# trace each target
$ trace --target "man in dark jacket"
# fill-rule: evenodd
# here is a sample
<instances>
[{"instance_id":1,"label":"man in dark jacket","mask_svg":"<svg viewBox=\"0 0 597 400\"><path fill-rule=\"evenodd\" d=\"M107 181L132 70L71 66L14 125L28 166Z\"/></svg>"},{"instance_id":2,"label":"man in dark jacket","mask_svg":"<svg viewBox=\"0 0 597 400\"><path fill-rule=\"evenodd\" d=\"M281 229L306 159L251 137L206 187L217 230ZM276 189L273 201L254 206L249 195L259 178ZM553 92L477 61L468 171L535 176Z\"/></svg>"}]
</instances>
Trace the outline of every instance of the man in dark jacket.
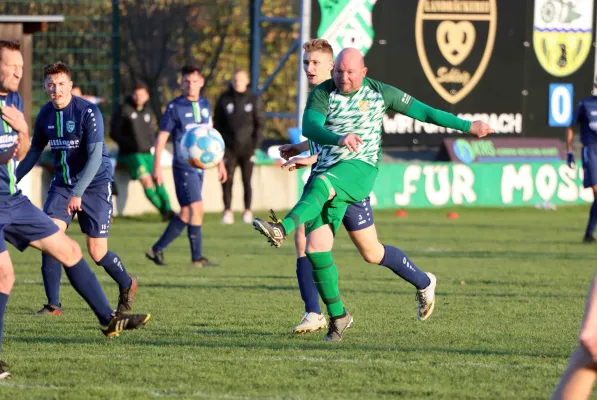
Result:
<instances>
[{"instance_id":1,"label":"man in dark jacket","mask_svg":"<svg viewBox=\"0 0 597 400\"><path fill-rule=\"evenodd\" d=\"M223 185L224 213L222 223L231 224L235 221L231 208L233 177L237 164L241 169L244 191L244 200L245 210L243 214L243 222L252 224L251 202L252 194L251 179L254 162L254 153L261 143L265 121L263 105L259 97L248 90L249 79L246 71L240 70L234 73L230 88L219 97L214 112L214 126L222 135L225 143L226 149L224 158L228 174L228 179Z\"/></svg>"},{"instance_id":2,"label":"man in dark jacket","mask_svg":"<svg viewBox=\"0 0 597 400\"><path fill-rule=\"evenodd\" d=\"M126 99L125 103L113 117L111 121L111 131L110 135L117 143L119 147L118 163L125 166L132 180L140 180L148 199L160 212L164 219L171 219L173 214L167 192L163 184L156 187L151 174L153 169L154 157L151 151L154 143L156 130L155 120L148 106L149 92L146 84L138 82L135 87L132 96Z\"/></svg>"}]
</instances>

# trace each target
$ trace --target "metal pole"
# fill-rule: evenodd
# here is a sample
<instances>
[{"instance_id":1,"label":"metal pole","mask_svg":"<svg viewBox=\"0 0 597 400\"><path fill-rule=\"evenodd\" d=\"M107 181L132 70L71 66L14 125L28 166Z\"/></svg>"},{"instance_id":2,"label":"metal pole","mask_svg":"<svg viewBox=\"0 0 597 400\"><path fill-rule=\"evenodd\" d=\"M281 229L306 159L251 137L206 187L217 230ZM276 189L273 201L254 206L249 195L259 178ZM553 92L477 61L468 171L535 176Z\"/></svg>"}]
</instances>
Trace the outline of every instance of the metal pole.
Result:
<instances>
[{"instance_id":1,"label":"metal pole","mask_svg":"<svg viewBox=\"0 0 597 400\"><path fill-rule=\"evenodd\" d=\"M302 128L302 117L306 103L306 101L308 94L308 82L303 72L302 61L302 45L310 39L311 35L311 0L301 0L300 5L301 22L300 27L300 41L298 49L298 84L297 109L297 126Z\"/></svg>"},{"instance_id":2,"label":"metal pole","mask_svg":"<svg viewBox=\"0 0 597 400\"><path fill-rule=\"evenodd\" d=\"M261 8L262 0L253 0L253 6L251 11L252 15L252 33L251 56L251 88L254 93L258 93L260 69L261 36Z\"/></svg>"},{"instance_id":3,"label":"metal pole","mask_svg":"<svg viewBox=\"0 0 597 400\"><path fill-rule=\"evenodd\" d=\"M113 82L112 105L112 113L118 112L117 111L120 95L120 81L119 58L120 54L119 43L119 0L113 0L112 3L112 66Z\"/></svg>"}]
</instances>

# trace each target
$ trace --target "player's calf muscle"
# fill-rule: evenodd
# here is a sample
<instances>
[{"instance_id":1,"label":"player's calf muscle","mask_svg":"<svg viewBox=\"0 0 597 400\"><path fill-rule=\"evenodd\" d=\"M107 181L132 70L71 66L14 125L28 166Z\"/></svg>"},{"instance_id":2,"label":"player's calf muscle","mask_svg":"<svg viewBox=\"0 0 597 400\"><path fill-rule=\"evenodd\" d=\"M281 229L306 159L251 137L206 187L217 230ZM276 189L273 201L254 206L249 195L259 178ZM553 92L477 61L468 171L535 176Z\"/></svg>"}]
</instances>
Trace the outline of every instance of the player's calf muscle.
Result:
<instances>
[{"instance_id":1,"label":"player's calf muscle","mask_svg":"<svg viewBox=\"0 0 597 400\"><path fill-rule=\"evenodd\" d=\"M4 252L0 254L0 293L10 294L12 288L14 284L15 280L14 272L8 251L4 251Z\"/></svg>"}]
</instances>

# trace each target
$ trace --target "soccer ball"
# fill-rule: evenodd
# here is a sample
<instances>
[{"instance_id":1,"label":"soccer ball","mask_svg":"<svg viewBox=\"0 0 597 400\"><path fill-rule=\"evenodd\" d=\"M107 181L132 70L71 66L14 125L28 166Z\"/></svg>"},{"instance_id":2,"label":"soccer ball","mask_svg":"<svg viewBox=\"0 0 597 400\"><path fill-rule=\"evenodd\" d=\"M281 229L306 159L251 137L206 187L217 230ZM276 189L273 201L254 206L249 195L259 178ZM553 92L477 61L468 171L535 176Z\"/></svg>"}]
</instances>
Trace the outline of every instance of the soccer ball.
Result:
<instances>
[{"instance_id":1,"label":"soccer ball","mask_svg":"<svg viewBox=\"0 0 597 400\"><path fill-rule=\"evenodd\" d=\"M203 124L196 125L188 129L184 134L181 140L181 156L192 166L201 169L209 169L217 165L223 159L225 150L225 145L221 134L215 129L208 125Z\"/></svg>"}]
</instances>

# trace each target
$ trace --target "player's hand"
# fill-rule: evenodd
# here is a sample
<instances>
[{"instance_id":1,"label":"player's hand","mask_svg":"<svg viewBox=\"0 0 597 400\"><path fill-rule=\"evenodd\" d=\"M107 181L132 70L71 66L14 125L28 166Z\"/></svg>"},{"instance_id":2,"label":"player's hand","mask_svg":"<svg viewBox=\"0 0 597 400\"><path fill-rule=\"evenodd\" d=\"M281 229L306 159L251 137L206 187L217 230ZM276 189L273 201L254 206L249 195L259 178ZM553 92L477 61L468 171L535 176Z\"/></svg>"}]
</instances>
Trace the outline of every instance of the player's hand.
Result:
<instances>
[{"instance_id":1,"label":"player's hand","mask_svg":"<svg viewBox=\"0 0 597 400\"><path fill-rule=\"evenodd\" d=\"M348 148L350 152L356 152L358 151L358 147L359 145L364 143L362 139L357 135L353 133L351 133L341 137L338 142L338 146L342 147L344 146Z\"/></svg>"},{"instance_id":2,"label":"player's hand","mask_svg":"<svg viewBox=\"0 0 597 400\"><path fill-rule=\"evenodd\" d=\"M222 160L218 165L218 178L220 182L222 184L226 182L228 178L228 174L224 163Z\"/></svg>"},{"instance_id":3,"label":"player's hand","mask_svg":"<svg viewBox=\"0 0 597 400\"><path fill-rule=\"evenodd\" d=\"M282 145L279 147L280 155L281 157L286 160L290 159L290 158L298 155L302 153L301 152L299 146L300 145L294 144L284 144L286 145Z\"/></svg>"},{"instance_id":4,"label":"player's hand","mask_svg":"<svg viewBox=\"0 0 597 400\"><path fill-rule=\"evenodd\" d=\"M14 131L19 132L28 132L28 125L25 119L24 114L13 105L9 106L5 106L1 107L2 119L8 123L12 127Z\"/></svg>"},{"instance_id":5,"label":"player's hand","mask_svg":"<svg viewBox=\"0 0 597 400\"><path fill-rule=\"evenodd\" d=\"M282 169L288 169L288 171L292 171L304 168L314 164L317 162L317 155L314 155L306 157L294 157L290 159L281 166Z\"/></svg>"},{"instance_id":6,"label":"player's hand","mask_svg":"<svg viewBox=\"0 0 597 400\"><path fill-rule=\"evenodd\" d=\"M71 196L67 205L67 212L69 216L74 214L77 211L82 211L82 205L81 207L82 199L79 197Z\"/></svg>"},{"instance_id":7,"label":"player's hand","mask_svg":"<svg viewBox=\"0 0 597 400\"><path fill-rule=\"evenodd\" d=\"M575 167L575 160L573 152L569 151L567 154L567 163L568 167L573 168Z\"/></svg>"},{"instance_id":8,"label":"player's hand","mask_svg":"<svg viewBox=\"0 0 597 400\"><path fill-rule=\"evenodd\" d=\"M469 132L471 134L479 138L483 138L489 134L494 133L496 132L490 127L490 125L482 121L478 120L473 122L472 123Z\"/></svg>"},{"instance_id":9,"label":"player's hand","mask_svg":"<svg viewBox=\"0 0 597 400\"><path fill-rule=\"evenodd\" d=\"M154 169L152 176L154 181L158 187L159 186L162 185L163 181L162 177L162 173L161 169Z\"/></svg>"}]
</instances>

